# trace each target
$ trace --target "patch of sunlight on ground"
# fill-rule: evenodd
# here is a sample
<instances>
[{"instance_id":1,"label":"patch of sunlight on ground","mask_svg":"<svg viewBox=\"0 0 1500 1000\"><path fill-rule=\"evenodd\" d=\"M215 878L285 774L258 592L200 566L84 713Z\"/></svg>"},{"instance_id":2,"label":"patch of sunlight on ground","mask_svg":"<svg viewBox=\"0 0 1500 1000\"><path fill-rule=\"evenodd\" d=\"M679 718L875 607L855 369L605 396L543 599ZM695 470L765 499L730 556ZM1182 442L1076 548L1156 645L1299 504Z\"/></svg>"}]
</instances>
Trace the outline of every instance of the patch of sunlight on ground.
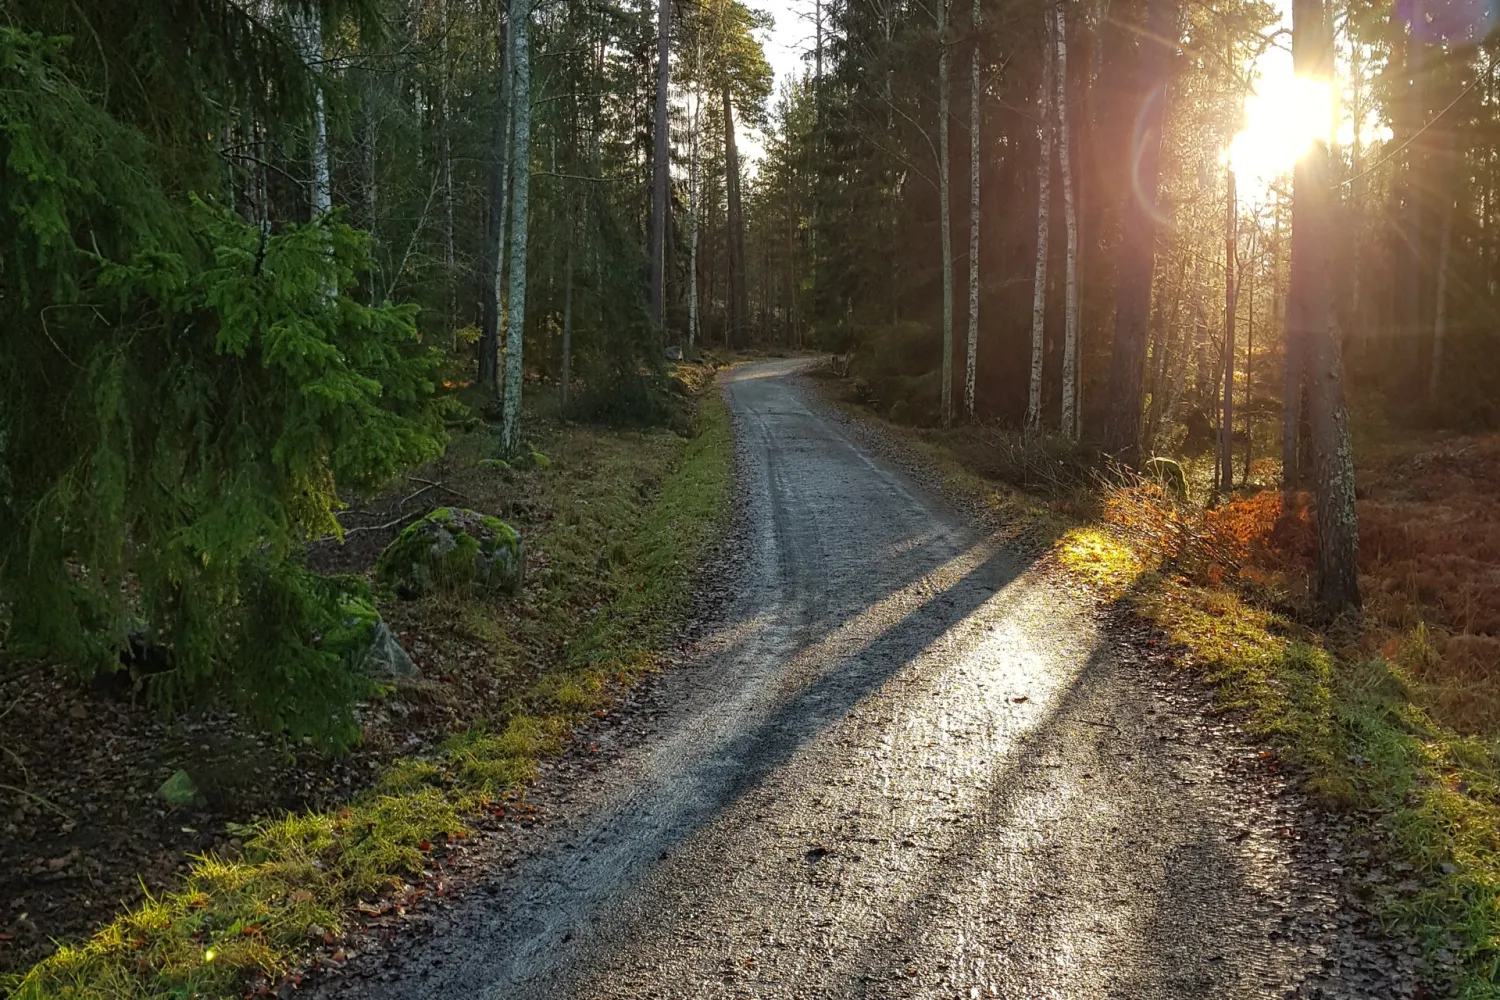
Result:
<instances>
[{"instance_id":1,"label":"patch of sunlight on ground","mask_svg":"<svg viewBox=\"0 0 1500 1000\"><path fill-rule=\"evenodd\" d=\"M1060 564L1066 569L1076 574L1086 582L1101 589L1107 597L1116 598L1129 589L1146 569L1145 564L1132 547L1106 530L1094 527L1079 527L1066 532L1056 545L1055 550Z\"/></svg>"}]
</instances>

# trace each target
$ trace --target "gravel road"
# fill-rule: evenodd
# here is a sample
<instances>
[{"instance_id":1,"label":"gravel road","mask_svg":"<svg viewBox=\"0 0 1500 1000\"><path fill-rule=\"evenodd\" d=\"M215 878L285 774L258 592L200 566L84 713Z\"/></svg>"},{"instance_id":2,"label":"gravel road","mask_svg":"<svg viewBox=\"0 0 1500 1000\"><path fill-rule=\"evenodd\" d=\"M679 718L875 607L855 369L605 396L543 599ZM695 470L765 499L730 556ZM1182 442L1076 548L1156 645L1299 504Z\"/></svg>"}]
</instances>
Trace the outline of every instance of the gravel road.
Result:
<instances>
[{"instance_id":1,"label":"gravel road","mask_svg":"<svg viewBox=\"0 0 1500 1000\"><path fill-rule=\"evenodd\" d=\"M1331 869L1311 867L1294 828L1301 805L1228 725L1204 714L1205 703L1134 634L1010 550L995 545L856 443L840 420L810 399L794 376L799 362L777 360L724 373L740 439L741 542L734 594L684 662L663 675L651 698L659 708L606 766L569 777L565 804L523 860L443 916L429 940L417 941L344 996L481 1000L533 998L1209 998L1373 995L1338 979L1347 944Z\"/></svg>"}]
</instances>

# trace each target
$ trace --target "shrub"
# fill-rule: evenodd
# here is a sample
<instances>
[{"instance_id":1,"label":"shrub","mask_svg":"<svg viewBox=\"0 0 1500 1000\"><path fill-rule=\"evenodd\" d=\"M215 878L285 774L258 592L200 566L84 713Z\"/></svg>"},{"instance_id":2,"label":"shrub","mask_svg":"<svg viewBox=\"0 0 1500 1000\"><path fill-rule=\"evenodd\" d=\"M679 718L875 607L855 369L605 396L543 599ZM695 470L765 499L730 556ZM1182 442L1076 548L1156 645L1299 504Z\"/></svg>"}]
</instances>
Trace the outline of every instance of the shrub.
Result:
<instances>
[{"instance_id":1,"label":"shrub","mask_svg":"<svg viewBox=\"0 0 1500 1000\"><path fill-rule=\"evenodd\" d=\"M679 404L675 401L665 376L605 369L595 373L587 380L585 389L574 400L564 416L575 421L613 427L645 428L674 426L682 420Z\"/></svg>"},{"instance_id":2,"label":"shrub","mask_svg":"<svg viewBox=\"0 0 1500 1000\"><path fill-rule=\"evenodd\" d=\"M341 492L371 490L441 452L444 412L433 396L438 355L418 342L412 306L367 307L350 294L370 265L369 238L332 217L273 233L208 202L176 196L161 176L149 138L103 109L70 78L63 44L0 27L1 144L0 270L5 282L0 303L0 601L11 605L6 645L15 655L57 657L87 675L117 668L133 627L143 620L172 657L171 680L152 687L165 697L221 697L250 709L255 721L337 745L354 737L347 709L358 682L342 675L338 657L314 647L312 631L337 610L329 589L299 567L305 541L339 530L333 516Z\"/></svg>"}]
</instances>

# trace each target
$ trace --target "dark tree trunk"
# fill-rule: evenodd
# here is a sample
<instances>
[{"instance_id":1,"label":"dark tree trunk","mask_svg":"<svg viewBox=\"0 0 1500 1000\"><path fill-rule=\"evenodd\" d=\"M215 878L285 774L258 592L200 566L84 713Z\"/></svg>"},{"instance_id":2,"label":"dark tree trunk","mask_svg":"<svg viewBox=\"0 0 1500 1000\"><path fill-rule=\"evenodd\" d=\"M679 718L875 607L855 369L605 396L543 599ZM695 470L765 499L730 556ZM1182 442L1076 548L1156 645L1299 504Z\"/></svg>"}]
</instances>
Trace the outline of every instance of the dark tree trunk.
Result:
<instances>
[{"instance_id":1,"label":"dark tree trunk","mask_svg":"<svg viewBox=\"0 0 1500 1000\"><path fill-rule=\"evenodd\" d=\"M1236 320L1238 292L1237 285L1237 195L1235 174L1231 169L1227 174L1226 215L1226 291L1222 365L1223 369L1219 455L1219 488L1226 493L1232 489L1233 470L1232 453Z\"/></svg>"},{"instance_id":2,"label":"dark tree trunk","mask_svg":"<svg viewBox=\"0 0 1500 1000\"><path fill-rule=\"evenodd\" d=\"M653 128L654 140L650 229L650 257L649 268L652 317L660 328L665 322L666 229L667 225L669 169L669 134L668 101L670 77L670 32L671 0L660 0L658 20L658 66Z\"/></svg>"},{"instance_id":3,"label":"dark tree trunk","mask_svg":"<svg viewBox=\"0 0 1500 1000\"><path fill-rule=\"evenodd\" d=\"M1138 145L1132 182L1123 193L1122 235L1118 255L1114 343L1109 384L1109 408L1104 437L1105 450L1127 464L1135 464L1139 457L1145 365L1157 230L1156 207L1165 82L1177 35L1178 0L1151 0L1146 32L1140 38L1131 92L1143 108L1135 134Z\"/></svg>"},{"instance_id":4,"label":"dark tree trunk","mask_svg":"<svg viewBox=\"0 0 1500 1000\"><path fill-rule=\"evenodd\" d=\"M1343 392L1340 347L1334 328L1330 294L1331 204L1329 157L1327 145L1319 140L1295 168L1289 325L1297 324L1296 338L1303 341L1315 471L1318 532L1316 599L1320 612L1332 616L1360 608L1357 572L1357 527L1353 462ZM1327 77L1333 65L1332 43L1321 0L1293 0L1293 44L1295 69L1299 76Z\"/></svg>"},{"instance_id":5,"label":"dark tree trunk","mask_svg":"<svg viewBox=\"0 0 1500 1000\"><path fill-rule=\"evenodd\" d=\"M730 88L726 82L722 94L725 134L727 213L727 237L729 264L728 286L729 290L728 328L725 341L732 347L741 348L748 346L749 329L743 218L740 193L740 173Z\"/></svg>"}]
</instances>

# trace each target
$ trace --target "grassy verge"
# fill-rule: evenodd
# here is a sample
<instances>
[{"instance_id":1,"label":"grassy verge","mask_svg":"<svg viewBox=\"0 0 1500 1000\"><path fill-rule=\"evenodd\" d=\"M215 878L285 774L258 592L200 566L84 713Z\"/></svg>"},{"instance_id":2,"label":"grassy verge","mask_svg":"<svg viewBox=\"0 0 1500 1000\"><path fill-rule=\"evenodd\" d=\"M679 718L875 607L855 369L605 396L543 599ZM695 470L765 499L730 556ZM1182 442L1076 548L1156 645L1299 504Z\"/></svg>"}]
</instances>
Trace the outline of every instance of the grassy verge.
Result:
<instances>
[{"instance_id":1,"label":"grassy verge","mask_svg":"<svg viewBox=\"0 0 1500 1000\"><path fill-rule=\"evenodd\" d=\"M1303 770L1311 787L1367 824L1370 837L1381 853L1383 880L1371 886L1385 914L1417 933L1432 965L1467 1000L1500 997L1500 791L1495 743L1456 733L1437 723L1412 700L1411 682L1399 665L1380 657L1363 657L1334 638L1310 632L1226 589L1197 587L1168 575L1153 573L1142 575L1128 599L1143 616L1159 625L1216 687L1222 705L1240 712L1250 728L1268 740L1281 758Z\"/></svg>"},{"instance_id":2,"label":"grassy verge","mask_svg":"<svg viewBox=\"0 0 1500 1000\"><path fill-rule=\"evenodd\" d=\"M987 460L970 432L916 429L880 422L923 462L937 471L945 487L984 510L1012 536L1048 549L1048 560L1107 599L1121 601L1163 630L1186 654L1180 662L1212 682L1221 709L1234 713L1276 750L1279 759L1303 772L1308 787L1365 826L1382 876L1367 886L1387 919L1416 933L1434 970L1465 1000L1500 998L1500 744L1445 727L1423 708L1406 666L1429 654L1416 648L1370 656L1352 636L1320 633L1269 609L1272 603L1254 587L1210 586L1180 575L1165 564L1159 549L1106 521L1107 497L1067 495L1049 501L979 473ZM1421 645L1421 633L1405 645Z\"/></svg>"},{"instance_id":3,"label":"grassy verge","mask_svg":"<svg viewBox=\"0 0 1500 1000\"><path fill-rule=\"evenodd\" d=\"M238 996L250 974L283 975L315 944L337 940L347 913L378 899L419 894L422 874L442 844L465 837L465 819L511 795L534 776L539 756L559 751L576 725L607 702L615 686L652 669L668 631L688 607L692 574L720 525L732 472L732 441L727 415L716 392L701 396L698 434L687 441L670 434L623 434L574 427L545 442L554 459L590 466L588 474L539 491L551 515L534 541L536 593L516 621L498 621L484 603L460 604L454 613L497 659L497 668L517 689L508 706L489 725L460 733L429 755L398 761L376 785L336 811L295 814L246 828L239 858L199 857L180 886L119 917L86 942L64 946L9 987L17 1000L102 997L158 1000Z\"/></svg>"}]
</instances>

